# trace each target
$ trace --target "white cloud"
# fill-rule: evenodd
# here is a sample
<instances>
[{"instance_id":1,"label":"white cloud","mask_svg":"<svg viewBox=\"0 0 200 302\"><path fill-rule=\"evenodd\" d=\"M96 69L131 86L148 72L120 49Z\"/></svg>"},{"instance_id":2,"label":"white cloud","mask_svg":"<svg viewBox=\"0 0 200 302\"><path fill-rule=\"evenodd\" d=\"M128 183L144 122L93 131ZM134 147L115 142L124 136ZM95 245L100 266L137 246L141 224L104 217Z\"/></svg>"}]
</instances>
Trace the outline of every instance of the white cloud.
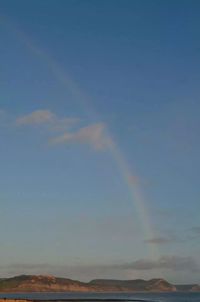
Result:
<instances>
[{"instance_id":1,"label":"white cloud","mask_svg":"<svg viewBox=\"0 0 200 302\"><path fill-rule=\"evenodd\" d=\"M15 124L22 127L30 126L45 127L50 131L57 131L58 135L53 138L49 139L50 145L55 145L72 143L87 144L93 148L97 150L103 150L109 147L110 141L109 137L106 133L106 125L100 122L83 126L78 125L81 119L68 117L60 118L54 113L47 109L43 110L38 110L34 111L27 115L21 116L16 119ZM76 125L76 131L71 129Z\"/></svg>"},{"instance_id":2,"label":"white cloud","mask_svg":"<svg viewBox=\"0 0 200 302\"><path fill-rule=\"evenodd\" d=\"M105 124L101 123L97 123L84 127L80 128L75 132L67 132L61 135L50 140L51 145L52 144L64 144L72 142L82 143L84 144L88 144L94 148L98 150L102 150L108 148L109 146L109 139L105 132Z\"/></svg>"},{"instance_id":3,"label":"white cloud","mask_svg":"<svg viewBox=\"0 0 200 302\"><path fill-rule=\"evenodd\" d=\"M47 109L43 110L38 110L34 111L29 114L20 117L16 119L16 124L19 126L28 126L26 125L33 126L40 126L44 125L48 126L50 130L55 130L60 131L65 130L71 126L77 123L79 120L78 118L61 118Z\"/></svg>"},{"instance_id":4,"label":"white cloud","mask_svg":"<svg viewBox=\"0 0 200 302\"><path fill-rule=\"evenodd\" d=\"M20 117L16 120L17 125L37 125L45 123L51 123L57 117L51 111L47 110L37 110L27 115Z\"/></svg>"}]
</instances>

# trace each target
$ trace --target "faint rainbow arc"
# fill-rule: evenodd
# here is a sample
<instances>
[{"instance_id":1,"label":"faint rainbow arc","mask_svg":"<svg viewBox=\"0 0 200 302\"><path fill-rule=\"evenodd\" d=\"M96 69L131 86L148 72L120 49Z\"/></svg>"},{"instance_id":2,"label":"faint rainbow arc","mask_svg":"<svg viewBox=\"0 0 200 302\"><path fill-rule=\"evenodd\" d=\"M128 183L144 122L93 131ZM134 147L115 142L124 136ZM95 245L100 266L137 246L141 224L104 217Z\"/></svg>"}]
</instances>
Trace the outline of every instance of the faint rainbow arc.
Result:
<instances>
[{"instance_id":1,"label":"faint rainbow arc","mask_svg":"<svg viewBox=\"0 0 200 302\"><path fill-rule=\"evenodd\" d=\"M151 223L149 214L143 198L139 184L137 182L133 182L134 175L131 171L126 160L120 150L119 146L115 142L107 128L106 130L106 135L109 140L109 149L112 156L115 160L124 179L129 189L130 196L133 203L138 216L139 216L141 226L146 239L150 239L154 237L154 231ZM57 62L53 59L45 52L36 46L29 37L28 37L20 30L15 28L10 22L9 25L12 29L31 51L37 56L44 60L48 66L52 71L55 77L67 87L72 95L86 106L87 106L87 113L89 110L89 116L99 116L88 101L89 97L84 94L79 88L76 83L72 80L68 73L63 71ZM152 245L148 245L149 255L152 258L158 258L160 254L158 248ZM4 23L6 18L3 18Z\"/></svg>"}]
</instances>

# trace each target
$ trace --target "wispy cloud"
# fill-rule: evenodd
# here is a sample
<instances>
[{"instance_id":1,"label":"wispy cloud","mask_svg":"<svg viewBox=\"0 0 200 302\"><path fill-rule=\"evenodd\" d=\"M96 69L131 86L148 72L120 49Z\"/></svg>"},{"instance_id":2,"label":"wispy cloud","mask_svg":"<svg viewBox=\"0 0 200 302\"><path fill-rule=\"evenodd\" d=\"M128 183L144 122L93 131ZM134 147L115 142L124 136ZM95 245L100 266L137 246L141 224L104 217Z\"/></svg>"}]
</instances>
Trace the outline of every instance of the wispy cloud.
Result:
<instances>
[{"instance_id":1,"label":"wispy cloud","mask_svg":"<svg viewBox=\"0 0 200 302\"><path fill-rule=\"evenodd\" d=\"M56 119L56 118L55 114L54 114L48 110L38 110L26 115L22 116L18 118L17 119L16 121L17 125L37 125L46 123L50 123Z\"/></svg>"},{"instance_id":2,"label":"wispy cloud","mask_svg":"<svg viewBox=\"0 0 200 302\"><path fill-rule=\"evenodd\" d=\"M126 263L121 265L120 267L125 269L142 270L164 269L169 269L174 271L183 270L195 272L199 272L200 270L200 269L197 265L196 261L191 257L171 256L162 256L157 260L143 259L135 261L131 263Z\"/></svg>"},{"instance_id":3,"label":"wispy cloud","mask_svg":"<svg viewBox=\"0 0 200 302\"><path fill-rule=\"evenodd\" d=\"M158 245L173 244L182 243L200 239L200 227L198 226L193 226L195 227L187 228L185 230L178 233L174 230L163 235L147 239L144 240L145 243L150 244Z\"/></svg>"},{"instance_id":4,"label":"wispy cloud","mask_svg":"<svg viewBox=\"0 0 200 302\"><path fill-rule=\"evenodd\" d=\"M73 125L78 123L80 119L78 118L74 118L68 117L62 118L58 116L54 113L47 109L43 110L38 110L34 111L29 114L22 116L18 117L16 120L16 125L21 126L39 126L46 125L48 126L50 130L56 130L60 131L65 130Z\"/></svg>"},{"instance_id":5,"label":"wispy cloud","mask_svg":"<svg viewBox=\"0 0 200 302\"><path fill-rule=\"evenodd\" d=\"M101 123L97 123L85 127L79 128L78 131L74 132L66 132L63 134L59 136L49 140L50 144L58 145L59 144L66 144L72 142L74 142L88 144L98 150L106 149L109 145L109 139L106 135L105 130L105 124Z\"/></svg>"},{"instance_id":6,"label":"wispy cloud","mask_svg":"<svg viewBox=\"0 0 200 302\"><path fill-rule=\"evenodd\" d=\"M106 125L100 122L83 126L80 126L80 118L73 118L69 117L61 118L54 113L47 109L43 110L37 110L30 113L26 115L18 117L15 122L17 126L26 127L28 126L47 127L51 132L56 130L58 135L52 138L48 139L49 145L59 145L72 143L87 144L93 148L97 150L103 150L109 147L110 142L109 138L106 134Z\"/></svg>"},{"instance_id":7,"label":"wispy cloud","mask_svg":"<svg viewBox=\"0 0 200 302\"><path fill-rule=\"evenodd\" d=\"M130 272L134 273L135 278L142 273L144 276L148 274L152 277L153 275L157 276L161 270L165 272L169 270L174 273L182 271L193 273L199 273L200 269L197 264L195 260L191 257L171 256L161 256L158 260L144 259L140 259L130 263L112 264L108 265L104 264L88 264L83 265L79 264L75 265L65 265L45 263L39 263L31 264L21 263L5 265L0 265L1 275L2 277L23 274L48 274L83 280L90 280L94 278L126 278L130 276Z\"/></svg>"}]
</instances>

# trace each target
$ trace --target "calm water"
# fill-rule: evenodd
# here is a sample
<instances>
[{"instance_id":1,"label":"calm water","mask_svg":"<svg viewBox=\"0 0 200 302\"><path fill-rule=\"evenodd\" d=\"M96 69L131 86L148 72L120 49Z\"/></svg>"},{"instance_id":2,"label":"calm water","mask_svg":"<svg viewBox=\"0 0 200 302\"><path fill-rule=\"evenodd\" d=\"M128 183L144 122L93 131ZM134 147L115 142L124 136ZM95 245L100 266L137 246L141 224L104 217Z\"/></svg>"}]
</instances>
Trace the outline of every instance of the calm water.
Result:
<instances>
[{"instance_id":1,"label":"calm water","mask_svg":"<svg viewBox=\"0 0 200 302\"><path fill-rule=\"evenodd\" d=\"M125 294L127 293L119 294L106 294L84 293L25 293L21 294L17 293L18 294L0 294L0 298L17 298L38 299L42 299L46 300L51 299L58 299L83 298L87 299L88 298L92 299L99 298L105 299L106 298L115 298L128 300L129 299L144 299L145 301L166 302L200 302L200 293L141 293L129 294L131 293Z\"/></svg>"}]
</instances>

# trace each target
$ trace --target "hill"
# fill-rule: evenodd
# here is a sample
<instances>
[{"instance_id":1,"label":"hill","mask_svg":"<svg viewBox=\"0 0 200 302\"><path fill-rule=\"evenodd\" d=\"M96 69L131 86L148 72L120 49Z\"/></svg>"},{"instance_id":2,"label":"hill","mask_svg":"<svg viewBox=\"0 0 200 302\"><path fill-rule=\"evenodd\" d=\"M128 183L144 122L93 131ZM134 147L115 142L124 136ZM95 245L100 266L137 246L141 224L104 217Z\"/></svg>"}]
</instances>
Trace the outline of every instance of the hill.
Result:
<instances>
[{"instance_id":1,"label":"hill","mask_svg":"<svg viewBox=\"0 0 200 302\"><path fill-rule=\"evenodd\" d=\"M80 292L88 291L88 286L84 283L65 278L57 278L53 276L33 275L20 275L22 276L17 276L12 278L8 278L3 280L0 280L0 292L49 292L68 291L82 291Z\"/></svg>"},{"instance_id":2,"label":"hill","mask_svg":"<svg viewBox=\"0 0 200 302\"><path fill-rule=\"evenodd\" d=\"M147 291L163 291L167 292L176 291L176 287L163 279L152 279L148 281L139 279L135 280L113 280L99 279L93 280L87 283L82 282L69 279L65 278L58 278L53 276L37 275L23 275L14 277L0 280L0 292L124 292Z\"/></svg>"},{"instance_id":3,"label":"hill","mask_svg":"<svg viewBox=\"0 0 200 302\"><path fill-rule=\"evenodd\" d=\"M152 279L148 281L140 279L132 280L114 280L99 279L95 280L92 280L89 284L93 285L98 286L101 288L107 289L109 291L112 287L113 291L168 291L166 292L176 291L176 287L165 280L163 279Z\"/></svg>"}]
</instances>

